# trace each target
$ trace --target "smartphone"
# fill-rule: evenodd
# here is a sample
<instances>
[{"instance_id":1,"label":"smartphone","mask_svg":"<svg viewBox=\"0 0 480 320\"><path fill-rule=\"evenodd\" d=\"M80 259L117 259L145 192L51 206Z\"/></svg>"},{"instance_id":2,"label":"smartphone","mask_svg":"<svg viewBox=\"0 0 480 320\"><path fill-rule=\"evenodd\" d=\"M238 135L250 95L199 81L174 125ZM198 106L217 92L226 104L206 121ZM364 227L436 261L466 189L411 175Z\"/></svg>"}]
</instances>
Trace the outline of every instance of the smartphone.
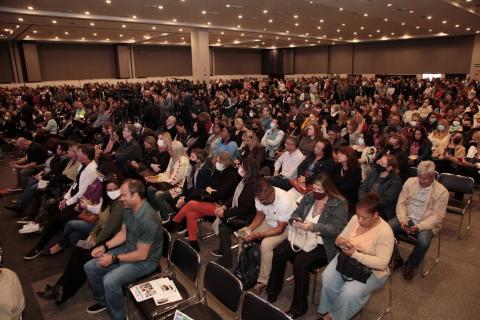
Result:
<instances>
[{"instance_id":1,"label":"smartphone","mask_svg":"<svg viewBox=\"0 0 480 320\"><path fill-rule=\"evenodd\" d=\"M416 224L412 221L414 220L409 219L407 223L409 227L411 227L415 225Z\"/></svg>"},{"instance_id":2,"label":"smartphone","mask_svg":"<svg viewBox=\"0 0 480 320\"><path fill-rule=\"evenodd\" d=\"M245 228L243 228L239 230L234 233L237 237L244 238L246 237L251 233L249 229Z\"/></svg>"},{"instance_id":3,"label":"smartphone","mask_svg":"<svg viewBox=\"0 0 480 320\"><path fill-rule=\"evenodd\" d=\"M344 244L337 246L343 250L348 250L350 247Z\"/></svg>"},{"instance_id":4,"label":"smartphone","mask_svg":"<svg viewBox=\"0 0 480 320\"><path fill-rule=\"evenodd\" d=\"M294 218L290 218L288 223L291 225L293 225L294 222L301 223L304 221L301 218L297 217Z\"/></svg>"}]
</instances>

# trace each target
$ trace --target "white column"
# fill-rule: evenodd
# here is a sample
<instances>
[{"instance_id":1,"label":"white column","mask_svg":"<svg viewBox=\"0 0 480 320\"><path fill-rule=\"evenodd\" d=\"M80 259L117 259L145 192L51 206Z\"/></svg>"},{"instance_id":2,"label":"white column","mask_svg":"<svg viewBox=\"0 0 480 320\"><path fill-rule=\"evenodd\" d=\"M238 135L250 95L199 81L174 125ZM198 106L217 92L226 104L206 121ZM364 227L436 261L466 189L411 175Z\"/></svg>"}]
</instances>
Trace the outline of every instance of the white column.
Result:
<instances>
[{"instance_id":1,"label":"white column","mask_svg":"<svg viewBox=\"0 0 480 320\"><path fill-rule=\"evenodd\" d=\"M192 65L192 77L194 82L199 81L209 81L210 73L210 67L209 44L209 36L208 31L198 30L191 30L191 43Z\"/></svg>"},{"instance_id":2,"label":"white column","mask_svg":"<svg viewBox=\"0 0 480 320\"><path fill-rule=\"evenodd\" d=\"M470 79L479 80L480 80L480 34L475 36L473 49L471 62L470 69Z\"/></svg>"}]
</instances>

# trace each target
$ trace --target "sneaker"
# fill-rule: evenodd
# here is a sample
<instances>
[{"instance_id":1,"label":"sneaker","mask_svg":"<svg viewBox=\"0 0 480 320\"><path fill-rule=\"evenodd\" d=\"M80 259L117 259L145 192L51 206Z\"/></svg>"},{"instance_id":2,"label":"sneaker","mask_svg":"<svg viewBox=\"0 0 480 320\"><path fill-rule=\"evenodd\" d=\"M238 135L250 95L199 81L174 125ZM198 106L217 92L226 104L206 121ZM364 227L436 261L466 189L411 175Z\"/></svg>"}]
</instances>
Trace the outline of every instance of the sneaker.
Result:
<instances>
[{"instance_id":1,"label":"sneaker","mask_svg":"<svg viewBox=\"0 0 480 320\"><path fill-rule=\"evenodd\" d=\"M15 192L19 192L24 190L23 189L18 187L14 187L12 188L8 188L7 191L9 192L13 192L11 193Z\"/></svg>"},{"instance_id":2,"label":"sneaker","mask_svg":"<svg viewBox=\"0 0 480 320\"><path fill-rule=\"evenodd\" d=\"M213 256L218 257L223 257L223 254L221 250L219 249L214 249L216 250L212 250L211 253Z\"/></svg>"},{"instance_id":3,"label":"sneaker","mask_svg":"<svg viewBox=\"0 0 480 320\"><path fill-rule=\"evenodd\" d=\"M29 219L32 219L29 217L25 217L21 219L16 221L17 224L32 224L36 222L34 221Z\"/></svg>"},{"instance_id":4,"label":"sneaker","mask_svg":"<svg viewBox=\"0 0 480 320\"><path fill-rule=\"evenodd\" d=\"M28 252L23 258L25 260L30 260L34 259L40 255L41 254L41 250L37 249L38 248L34 248Z\"/></svg>"},{"instance_id":5,"label":"sneaker","mask_svg":"<svg viewBox=\"0 0 480 320\"><path fill-rule=\"evenodd\" d=\"M264 291L266 287L266 285L261 283L257 283L252 289L250 289L251 292L257 295L261 295Z\"/></svg>"},{"instance_id":6,"label":"sneaker","mask_svg":"<svg viewBox=\"0 0 480 320\"><path fill-rule=\"evenodd\" d=\"M44 229L37 223L31 223L29 224L25 224L22 229L19 230L19 233L22 234L28 234L33 233L40 232Z\"/></svg>"},{"instance_id":7,"label":"sneaker","mask_svg":"<svg viewBox=\"0 0 480 320\"><path fill-rule=\"evenodd\" d=\"M87 313L92 314L96 314L106 310L107 309L106 306L98 303L95 303L87 308Z\"/></svg>"},{"instance_id":8,"label":"sneaker","mask_svg":"<svg viewBox=\"0 0 480 320\"><path fill-rule=\"evenodd\" d=\"M175 229L174 229L177 234L182 235L186 233L187 232L187 228L185 224L183 223L179 223L181 224L176 224Z\"/></svg>"}]
</instances>

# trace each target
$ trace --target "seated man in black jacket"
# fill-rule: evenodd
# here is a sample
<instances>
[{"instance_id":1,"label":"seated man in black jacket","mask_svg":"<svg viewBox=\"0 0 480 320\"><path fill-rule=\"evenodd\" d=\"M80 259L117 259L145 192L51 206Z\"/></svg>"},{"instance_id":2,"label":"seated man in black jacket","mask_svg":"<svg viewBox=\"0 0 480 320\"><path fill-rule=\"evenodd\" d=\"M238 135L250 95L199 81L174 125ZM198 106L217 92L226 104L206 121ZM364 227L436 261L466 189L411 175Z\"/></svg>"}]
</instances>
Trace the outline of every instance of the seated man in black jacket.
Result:
<instances>
[{"instance_id":1,"label":"seated man in black jacket","mask_svg":"<svg viewBox=\"0 0 480 320\"><path fill-rule=\"evenodd\" d=\"M214 212L217 217L222 221L219 226L220 242L220 248L212 251L212 255L221 258L216 262L227 268L232 267L231 234L235 231L248 225L252 220L256 213L255 202L255 190L256 182L260 175L258 162L252 158L246 158L239 167L238 171L242 179L239 183L234 193L233 198L228 201L222 206L218 207Z\"/></svg>"}]
</instances>

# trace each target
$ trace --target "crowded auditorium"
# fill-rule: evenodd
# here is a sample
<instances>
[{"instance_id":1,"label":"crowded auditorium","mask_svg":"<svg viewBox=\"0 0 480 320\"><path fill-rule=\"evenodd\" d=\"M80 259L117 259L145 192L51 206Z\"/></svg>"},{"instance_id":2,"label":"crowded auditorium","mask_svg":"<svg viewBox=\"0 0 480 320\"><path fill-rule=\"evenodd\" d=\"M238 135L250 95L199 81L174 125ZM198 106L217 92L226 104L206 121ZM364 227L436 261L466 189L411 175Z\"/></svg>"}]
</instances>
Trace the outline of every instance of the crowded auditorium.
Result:
<instances>
[{"instance_id":1,"label":"crowded auditorium","mask_svg":"<svg viewBox=\"0 0 480 320\"><path fill-rule=\"evenodd\" d=\"M231 320L478 319L480 312L480 242L478 213L480 202L480 0L261 0L98 0L94 1L0 0L0 320L150 320Z\"/></svg>"}]
</instances>

